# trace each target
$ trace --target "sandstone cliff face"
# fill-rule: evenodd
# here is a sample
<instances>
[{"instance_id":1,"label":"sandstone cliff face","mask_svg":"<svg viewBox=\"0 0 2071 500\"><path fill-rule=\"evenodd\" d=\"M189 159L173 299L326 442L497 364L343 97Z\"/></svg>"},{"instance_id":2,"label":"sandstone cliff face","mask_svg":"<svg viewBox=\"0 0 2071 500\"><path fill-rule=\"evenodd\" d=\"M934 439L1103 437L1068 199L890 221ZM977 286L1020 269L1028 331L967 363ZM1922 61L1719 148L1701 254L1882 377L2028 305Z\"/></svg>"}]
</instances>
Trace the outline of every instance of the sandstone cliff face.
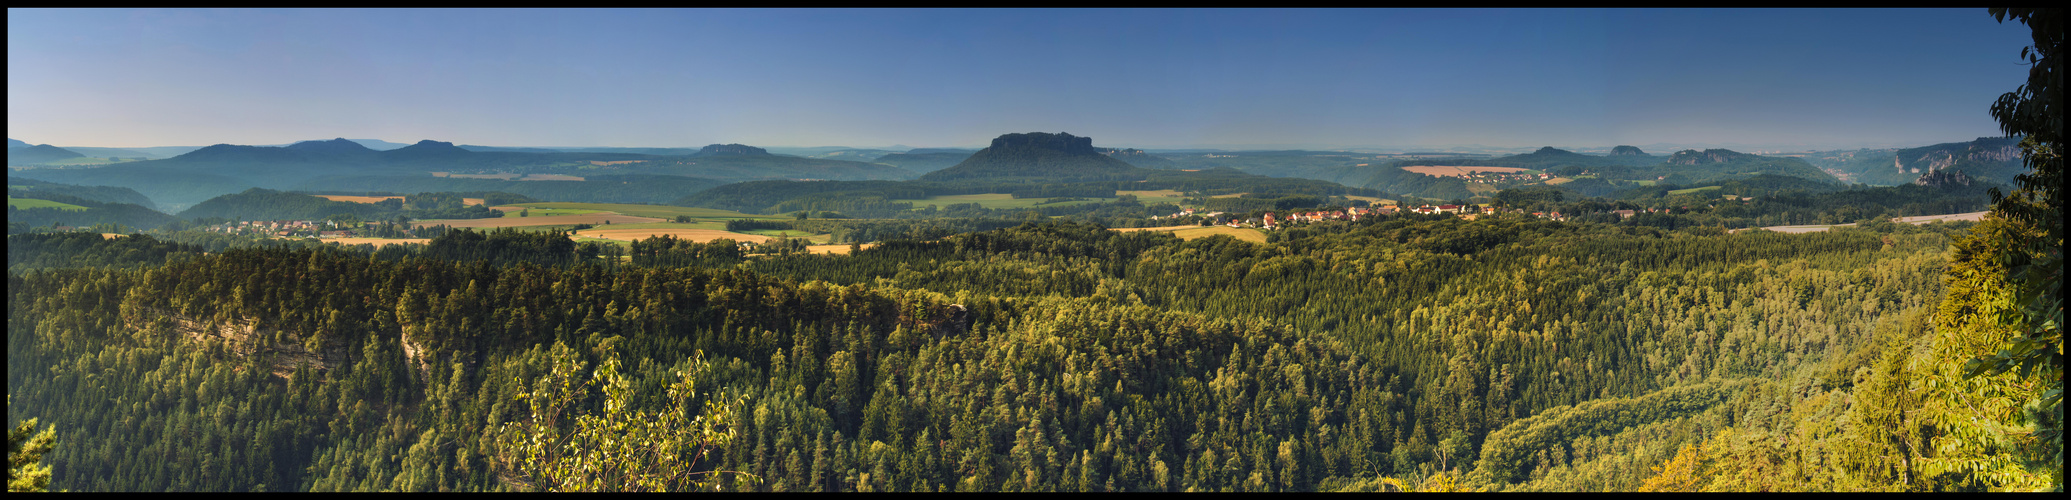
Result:
<instances>
[{"instance_id":1,"label":"sandstone cliff face","mask_svg":"<svg viewBox=\"0 0 2071 500\"><path fill-rule=\"evenodd\" d=\"M1002 135L992 141L990 148L996 151L1015 149L1044 149L1070 154L1096 154L1100 152L1091 145L1091 138L1075 136L1068 133L1051 134L1038 132L1034 133L1014 133Z\"/></svg>"},{"instance_id":2,"label":"sandstone cliff face","mask_svg":"<svg viewBox=\"0 0 2071 500\"><path fill-rule=\"evenodd\" d=\"M714 144L703 147L695 156L745 155L749 155L768 156L769 154L765 149L756 147L739 144Z\"/></svg>"},{"instance_id":3,"label":"sandstone cliff face","mask_svg":"<svg viewBox=\"0 0 2071 500\"><path fill-rule=\"evenodd\" d=\"M944 181L975 178L1052 179L1094 178L1122 174L1136 168L1130 163L1109 155L1106 149L1092 147L1091 138L1062 133L1056 134L1036 132L1004 134L994 139L988 148L981 150L953 166L923 175L921 181Z\"/></svg>"},{"instance_id":4,"label":"sandstone cliff face","mask_svg":"<svg viewBox=\"0 0 2071 500\"><path fill-rule=\"evenodd\" d=\"M320 352L311 350L305 342L310 335L299 332L289 332L263 327L255 319L240 317L223 322L193 318L174 311L155 308L124 306L122 316L126 325L139 331L176 334L190 342L206 346L221 346L226 353L239 357L270 356L269 371L276 376L291 379L298 366L307 363L312 370L327 370L341 363L349 363L352 346L330 343L323 345ZM407 361L415 367L422 380L428 380L431 363L439 361L426 355L428 350L416 337L422 335L418 327L403 325L404 334L400 343Z\"/></svg>"},{"instance_id":5,"label":"sandstone cliff face","mask_svg":"<svg viewBox=\"0 0 2071 500\"><path fill-rule=\"evenodd\" d=\"M1906 173L1936 172L1965 161L1984 162L1999 162L2018 161L2022 156L2016 138L1981 138L1967 143L1953 143L1901 150L1894 159L1894 168Z\"/></svg>"},{"instance_id":6,"label":"sandstone cliff face","mask_svg":"<svg viewBox=\"0 0 2071 500\"><path fill-rule=\"evenodd\" d=\"M1930 171L1914 181L1913 184L1927 186L1940 187L1958 185L1967 186L1972 183L1971 177L1960 171Z\"/></svg>"},{"instance_id":7,"label":"sandstone cliff face","mask_svg":"<svg viewBox=\"0 0 2071 500\"><path fill-rule=\"evenodd\" d=\"M221 345L227 353L241 357L271 355L270 372L277 376L290 379L299 365L306 363L314 370L326 370L337 360L344 359L343 346L325 346L322 352L313 352L305 345L293 342L275 342L280 331L261 327L255 319L237 318L225 323L199 320L171 311L149 308L124 306L122 318L127 326L143 332L169 332L201 345ZM296 339L304 336L291 334L287 338Z\"/></svg>"}]
</instances>

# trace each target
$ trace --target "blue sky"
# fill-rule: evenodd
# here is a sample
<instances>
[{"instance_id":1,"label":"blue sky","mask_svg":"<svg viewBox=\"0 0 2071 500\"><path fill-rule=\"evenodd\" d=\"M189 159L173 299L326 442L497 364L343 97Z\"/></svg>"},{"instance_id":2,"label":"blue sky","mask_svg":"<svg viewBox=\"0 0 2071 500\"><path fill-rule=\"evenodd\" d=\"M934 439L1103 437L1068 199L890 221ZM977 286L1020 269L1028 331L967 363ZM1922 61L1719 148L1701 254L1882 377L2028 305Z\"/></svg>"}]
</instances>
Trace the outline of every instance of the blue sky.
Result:
<instances>
[{"instance_id":1,"label":"blue sky","mask_svg":"<svg viewBox=\"0 0 2071 500\"><path fill-rule=\"evenodd\" d=\"M1097 145L1151 147L1564 146L1676 144L1782 148L1917 145L1999 135L1987 111L1992 101L2025 81L2019 51L2031 41L2025 25L1999 23L1979 8L1855 10L1480 10L8 10L8 137L39 144L117 147L278 143L337 137L510 146L692 146L733 142L769 146L974 146L1002 133L1044 131L1093 136Z\"/></svg>"}]
</instances>

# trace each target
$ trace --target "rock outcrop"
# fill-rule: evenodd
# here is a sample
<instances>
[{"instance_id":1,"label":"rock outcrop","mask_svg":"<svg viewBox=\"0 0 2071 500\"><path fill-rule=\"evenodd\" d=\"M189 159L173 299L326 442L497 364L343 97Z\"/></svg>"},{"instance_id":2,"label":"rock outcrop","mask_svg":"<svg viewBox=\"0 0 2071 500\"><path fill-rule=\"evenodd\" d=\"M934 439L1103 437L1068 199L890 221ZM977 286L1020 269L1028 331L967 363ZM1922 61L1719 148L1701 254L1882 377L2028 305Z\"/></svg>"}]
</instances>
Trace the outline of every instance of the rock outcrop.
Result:
<instances>
[{"instance_id":1,"label":"rock outcrop","mask_svg":"<svg viewBox=\"0 0 2071 500\"><path fill-rule=\"evenodd\" d=\"M1131 163L1109 156L1105 150L1093 147L1090 138L1063 133L1055 134L1035 132L1007 134L995 138L989 147L974 154L954 166L926 174L920 178L926 181L944 181L962 179L1069 180L1110 180L1116 176L1128 175L1137 169Z\"/></svg>"},{"instance_id":2,"label":"rock outcrop","mask_svg":"<svg viewBox=\"0 0 2071 500\"><path fill-rule=\"evenodd\" d=\"M1708 149L1703 151L1691 150L1678 151L1669 157L1667 163L1682 165L1696 165L1733 162L1758 157L1756 155L1741 153L1725 149Z\"/></svg>"},{"instance_id":3,"label":"rock outcrop","mask_svg":"<svg viewBox=\"0 0 2071 500\"><path fill-rule=\"evenodd\" d=\"M770 156L766 149L739 144L713 144L704 147L693 156Z\"/></svg>"}]
</instances>

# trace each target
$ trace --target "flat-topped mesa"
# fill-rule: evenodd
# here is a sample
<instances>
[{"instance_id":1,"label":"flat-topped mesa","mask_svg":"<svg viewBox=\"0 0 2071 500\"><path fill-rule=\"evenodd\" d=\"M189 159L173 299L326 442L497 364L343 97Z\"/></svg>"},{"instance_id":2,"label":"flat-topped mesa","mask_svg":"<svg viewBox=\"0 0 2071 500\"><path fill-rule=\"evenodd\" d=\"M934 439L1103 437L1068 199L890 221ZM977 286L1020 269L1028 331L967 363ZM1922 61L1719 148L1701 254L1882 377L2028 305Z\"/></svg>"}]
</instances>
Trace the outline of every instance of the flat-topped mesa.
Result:
<instances>
[{"instance_id":1,"label":"flat-topped mesa","mask_svg":"<svg viewBox=\"0 0 2071 500\"><path fill-rule=\"evenodd\" d=\"M1682 165L1694 165L1731 162L1754 158L1758 156L1724 149L1709 149L1701 151L1689 150L1678 151L1667 160L1668 163Z\"/></svg>"},{"instance_id":2,"label":"flat-topped mesa","mask_svg":"<svg viewBox=\"0 0 2071 500\"><path fill-rule=\"evenodd\" d=\"M472 154L472 152L454 145L452 142L436 141L426 139L402 148L379 153L385 157L393 159L421 159L429 157L443 157Z\"/></svg>"},{"instance_id":3,"label":"flat-topped mesa","mask_svg":"<svg viewBox=\"0 0 2071 500\"><path fill-rule=\"evenodd\" d=\"M318 154L339 154L372 153L373 150L353 141L341 138L330 140L314 140L298 142L285 147L289 149Z\"/></svg>"},{"instance_id":4,"label":"flat-topped mesa","mask_svg":"<svg viewBox=\"0 0 2071 500\"><path fill-rule=\"evenodd\" d=\"M741 144L714 144L703 147L695 156L747 155L764 156L770 155L765 149Z\"/></svg>"},{"instance_id":5,"label":"flat-topped mesa","mask_svg":"<svg viewBox=\"0 0 2071 500\"><path fill-rule=\"evenodd\" d=\"M1097 154L1102 152L1093 147L1090 137L1074 136L1068 133L1051 134L1039 132L1012 133L999 136L992 141L990 148L997 151L1028 148L1044 149L1071 154Z\"/></svg>"},{"instance_id":6,"label":"flat-topped mesa","mask_svg":"<svg viewBox=\"0 0 2071 500\"><path fill-rule=\"evenodd\" d=\"M1634 146L1624 145L1620 145L1613 148L1608 156L1647 156L1647 153Z\"/></svg>"},{"instance_id":7,"label":"flat-topped mesa","mask_svg":"<svg viewBox=\"0 0 2071 500\"><path fill-rule=\"evenodd\" d=\"M954 166L922 175L921 181L945 181L977 178L1031 180L1107 180L1130 175L1136 168L1129 163L1108 156L1105 150L1093 147L1091 138L1074 136L1067 133L1007 133L994 139L989 147L975 153Z\"/></svg>"}]
</instances>

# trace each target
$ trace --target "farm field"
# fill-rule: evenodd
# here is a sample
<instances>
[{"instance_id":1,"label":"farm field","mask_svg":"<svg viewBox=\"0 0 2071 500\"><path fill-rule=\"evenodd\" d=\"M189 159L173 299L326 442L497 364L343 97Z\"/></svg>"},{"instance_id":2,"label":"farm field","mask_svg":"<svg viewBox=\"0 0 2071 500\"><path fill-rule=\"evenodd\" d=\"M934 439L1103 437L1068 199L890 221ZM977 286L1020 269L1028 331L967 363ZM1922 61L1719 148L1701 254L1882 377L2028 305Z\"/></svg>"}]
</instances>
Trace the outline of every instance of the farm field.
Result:
<instances>
[{"instance_id":1,"label":"farm field","mask_svg":"<svg viewBox=\"0 0 2071 500\"><path fill-rule=\"evenodd\" d=\"M774 238L766 236L730 232L722 230L698 229L685 227L673 228L652 227L654 228L595 228L578 231L575 236L621 241L637 241L656 236L669 235L681 240L687 240L701 243L723 238L732 239L738 242L748 242L761 243Z\"/></svg>"},{"instance_id":2,"label":"farm field","mask_svg":"<svg viewBox=\"0 0 2071 500\"><path fill-rule=\"evenodd\" d=\"M1722 189L1722 186L1708 186L1703 187L1673 190L1668 191L1667 194L1672 195L1676 195Z\"/></svg>"},{"instance_id":3,"label":"farm field","mask_svg":"<svg viewBox=\"0 0 2071 500\"><path fill-rule=\"evenodd\" d=\"M763 229L761 230L754 230L746 231L743 233L773 237L778 237L801 238L815 236L810 232L798 230L787 230Z\"/></svg>"},{"instance_id":4,"label":"farm field","mask_svg":"<svg viewBox=\"0 0 2071 500\"><path fill-rule=\"evenodd\" d=\"M1483 172L1510 173L1531 172L1530 169L1515 167L1469 166L1409 166L1401 168L1405 171L1439 177L1464 177L1470 174Z\"/></svg>"},{"instance_id":5,"label":"farm field","mask_svg":"<svg viewBox=\"0 0 2071 500\"><path fill-rule=\"evenodd\" d=\"M1241 240L1256 243L1266 243L1266 237L1264 233L1256 229L1248 228L1234 228L1226 226L1206 226L1184 225L1180 226L1156 227L1150 228L1114 228L1110 230L1119 231L1169 231L1184 240L1190 240L1217 235L1226 235Z\"/></svg>"},{"instance_id":6,"label":"farm field","mask_svg":"<svg viewBox=\"0 0 2071 500\"><path fill-rule=\"evenodd\" d=\"M583 177L558 174L526 174L522 175L513 173L487 174L457 174L445 172L432 172L433 177L510 180L523 181L585 181Z\"/></svg>"},{"instance_id":7,"label":"farm field","mask_svg":"<svg viewBox=\"0 0 2071 500\"><path fill-rule=\"evenodd\" d=\"M1926 216L1914 216L1894 218L1891 222L1921 225L1937 222L1976 221L1981 221L1988 212L1973 212L1969 213ZM1845 224L1817 225L1775 226L1759 228L1771 231L1790 234L1798 234L1827 231L1832 228L1854 226L1855 222ZM1729 231L1735 233L1748 230L1747 228Z\"/></svg>"},{"instance_id":8,"label":"farm field","mask_svg":"<svg viewBox=\"0 0 2071 500\"><path fill-rule=\"evenodd\" d=\"M539 209L560 209L605 211L634 216L671 219L679 215L689 216L695 218L720 219L787 219L789 215L757 215L717 209L655 205L594 203L562 202L541 202L506 205L497 207L500 211L509 207L532 208L536 214Z\"/></svg>"},{"instance_id":9,"label":"farm field","mask_svg":"<svg viewBox=\"0 0 2071 500\"><path fill-rule=\"evenodd\" d=\"M1894 219L1895 222L1914 224L1925 224L1938 221L1946 221L1950 222L1961 221L1981 221L1988 212L1974 212L1967 213L1943 215L1902 217Z\"/></svg>"},{"instance_id":10,"label":"farm field","mask_svg":"<svg viewBox=\"0 0 2071 500\"><path fill-rule=\"evenodd\" d=\"M84 157L77 157L41 163L42 165L65 166L100 165L138 161L132 158L123 158L117 161L112 161L105 157L95 157L88 156Z\"/></svg>"},{"instance_id":11,"label":"farm field","mask_svg":"<svg viewBox=\"0 0 2071 500\"><path fill-rule=\"evenodd\" d=\"M809 252L814 254L847 255L850 251L852 246L844 244L839 245L811 245L807 247ZM867 243L859 246L863 249L868 249L878 245L875 243Z\"/></svg>"},{"instance_id":12,"label":"farm field","mask_svg":"<svg viewBox=\"0 0 2071 500\"><path fill-rule=\"evenodd\" d=\"M389 199L407 199L407 196L362 196L340 195L310 195L334 201L361 203L367 204L376 203ZM481 205L487 202L482 198L462 198L463 205Z\"/></svg>"},{"instance_id":13,"label":"farm field","mask_svg":"<svg viewBox=\"0 0 2071 500\"><path fill-rule=\"evenodd\" d=\"M588 224L592 225L663 222L664 219L611 213L597 213L584 215L575 215L491 218L485 219L440 219L413 221L412 224L417 227L440 225L458 228L488 228Z\"/></svg>"},{"instance_id":14,"label":"farm field","mask_svg":"<svg viewBox=\"0 0 2071 500\"><path fill-rule=\"evenodd\" d=\"M987 194L953 195L934 196L912 202L918 207L931 204L940 207L952 204L967 203L976 203L986 209L1002 209L1031 208L1039 205L1048 206L1066 206L1077 204L1094 203L1112 201L1114 198L1088 198L1083 201L1063 202L1052 204L1043 204L1048 198L1026 198L1016 199L1006 193L989 193Z\"/></svg>"},{"instance_id":15,"label":"farm field","mask_svg":"<svg viewBox=\"0 0 2071 500\"><path fill-rule=\"evenodd\" d=\"M1184 193L1176 190L1138 190L1134 191L1117 191L1115 196L1132 195L1137 197L1140 202L1146 205L1164 203L1183 204L1185 197Z\"/></svg>"},{"instance_id":16,"label":"farm field","mask_svg":"<svg viewBox=\"0 0 2071 500\"><path fill-rule=\"evenodd\" d=\"M19 209L42 208L56 208L71 211L81 211L86 210L86 207L64 203L46 200L29 198L17 198L9 196L8 201L9 207Z\"/></svg>"},{"instance_id":17,"label":"farm field","mask_svg":"<svg viewBox=\"0 0 2071 500\"><path fill-rule=\"evenodd\" d=\"M559 216L564 215L586 215L606 212L602 210L580 209L536 208L531 208L511 206L495 207L496 210L507 212L519 212L524 211L529 214L525 217ZM518 217L515 213L504 216L507 217Z\"/></svg>"},{"instance_id":18,"label":"farm field","mask_svg":"<svg viewBox=\"0 0 2071 500\"><path fill-rule=\"evenodd\" d=\"M371 204L380 202L389 199L405 199L405 196L361 196L339 195L310 195L334 201Z\"/></svg>"},{"instance_id":19,"label":"farm field","mask_svg":"<svg viewBox=\"0 0 2071 500\"><path fill-rule=\"evenodd\" d=\"M373 244L376 248L392 244L424 244L431 240L422 238L381 238L349 237L347 238L323 238L317 240L326 243L333 243L345 245ZM309 239L301 237L277 237L273 239Z\"/></svg>"}]
</instances>

